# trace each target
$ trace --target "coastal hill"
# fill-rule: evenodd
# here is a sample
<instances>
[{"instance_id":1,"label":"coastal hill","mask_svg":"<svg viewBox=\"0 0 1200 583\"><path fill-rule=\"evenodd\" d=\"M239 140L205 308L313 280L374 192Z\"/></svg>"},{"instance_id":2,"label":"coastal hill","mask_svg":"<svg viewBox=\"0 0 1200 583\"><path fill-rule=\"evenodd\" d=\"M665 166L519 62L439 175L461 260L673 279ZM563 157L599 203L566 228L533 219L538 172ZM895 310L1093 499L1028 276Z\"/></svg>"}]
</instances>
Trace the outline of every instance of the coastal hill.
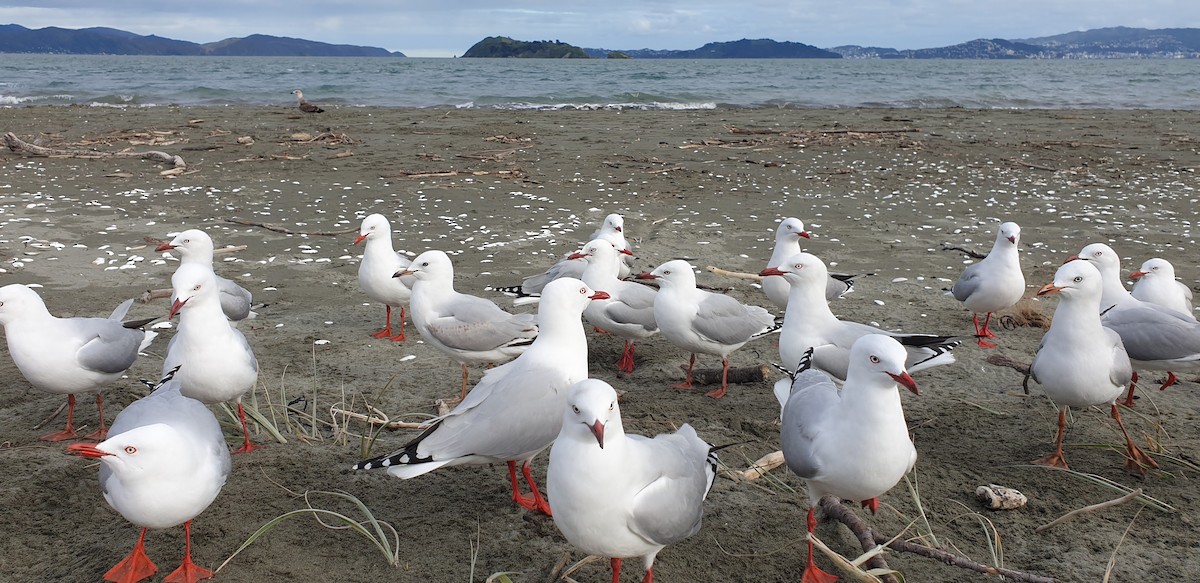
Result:
<instances>
[{"instance_id":1,"label":"coastal hill","mask_svg":"<svg viewBox=\"0 0 1200 583\"><path fill-rule=\"evenodd\" d=\"M1043 37L1013 40L995 39L979 39L946 47L906 50L879 47L841 46L829 49L849 58L916 59L1067 59L1156 58L1200 58L1200 28L1151 29L1112 27Z\"/></svg>"},{"instance_id":2,"label":"coastal hill","mask_svg":"<svg viewBox=\"0 0 1200 583\"><path fill-rule=\"evenodd\" d=\"M679 50L627 49L615 52L639 59L699 59L742 58L843 58L838 53L801 43L776 41L768 39L742 39L737 41L708 43L698 49L688 50ZM603 49L584 49L591 56L601 58L614 52Z\"/></svg>"},{"instance_id":3,"label":"coastal hill","mask_svg":"<svg viewBox=\"0 0 1200 583\"><path fill-rule=\"evenodd\" d=\"M501 36L502 37L486 37L468 49L461 57L467 58L589 58L588 54L578 47L558 41L520 41Z\"/></svg>"},{"instance_id":4,"label":"coastal hill","mask_svg":"<svg viewBox=\"0 0 1200 583\"><path fill-rule=\"evenodd\" d=\"M211 43L200 44L165 38L154 35L145 36L110 28L67 29L55 27L31 29L16 24L0 25L0 53L102 54L119 55L244 56L345 56L368 57L404 57L402 53L388 51L382 48L332 44L301 39L254 34L244 38L231 38Z\"/></svg>"}]
</instances>

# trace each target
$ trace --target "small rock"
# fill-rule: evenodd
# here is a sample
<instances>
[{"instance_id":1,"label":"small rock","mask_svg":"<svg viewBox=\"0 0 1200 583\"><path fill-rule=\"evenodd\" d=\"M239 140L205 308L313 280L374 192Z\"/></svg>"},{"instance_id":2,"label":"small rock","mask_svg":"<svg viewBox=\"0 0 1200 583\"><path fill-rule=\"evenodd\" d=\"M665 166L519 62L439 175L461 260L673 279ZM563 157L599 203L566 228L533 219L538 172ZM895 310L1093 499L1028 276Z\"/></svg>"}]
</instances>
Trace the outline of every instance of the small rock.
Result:
<instances>
[{"instance_id":1,"label":"small rock","mask_svg":"<svg viewBox=\"0 0 1200 583\"><path fill-rule=\"evenodd\" d=\"M1020 508L1026 505L1028 501L1027 497L1015 489L993 484L977 487L975 494L977 498L988 508L994 510L1011 510Z\"/></svg>"}]
</instances>

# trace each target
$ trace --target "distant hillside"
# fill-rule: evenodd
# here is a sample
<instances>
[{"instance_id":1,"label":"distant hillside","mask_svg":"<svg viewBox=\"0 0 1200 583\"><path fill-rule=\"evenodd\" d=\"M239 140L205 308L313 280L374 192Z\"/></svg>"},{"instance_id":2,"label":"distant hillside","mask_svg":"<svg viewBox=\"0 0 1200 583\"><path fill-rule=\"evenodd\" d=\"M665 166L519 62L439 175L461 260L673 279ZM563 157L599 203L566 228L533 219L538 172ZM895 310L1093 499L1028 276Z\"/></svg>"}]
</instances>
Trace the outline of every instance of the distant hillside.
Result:
<instances>
[{"instance_id":1,"label":"distant hillside","mask_svg":"<svg viewBox=\"0 0 1200 583\"><path fill-rule=\"evenodd\" d=\"M582 48L557 41L520 41L507 37L487 37L469 48L461 57L468 58L591 58Z\"/></svg>"},{"instance_id":2,"label":"distant hillside","mask_svg":"<svg viewBox=\"0 0 1200 583\"><path fill-rule=\"evenodd\" d=\"M843 58L840 54L801 43L776 41L768 39L743 39L736 41L708 43L698 49L684 50L623 49L618 52L637 59L708 59L733 58ZM613 50L607 49L590 49L584 49L594 57L602 58Z\"/></svg>"},{"instance_id":3,"label":"distant hillside","mask_svg":"<svg viewBox=\"0 0 1200 583\"><path fill-rule=\"evenodd\" d=\"M938 48L900 51L893 55L880 55L886 59L1023 59L1046 55L1045 47L999 39L979 39L964 43Z\"/></svg>"},{"instance_id":4,"label":"distant hillside","mask_svg":"<svg viewBox=\"0 0 1200 583\"><path fill-rule=\"evenodd\" d=\"M1200 58L1200 28L1152 29L1115 27L1068 33L1046 37L1014 40L994 39L979 39L947 47L907 50L849 45L829 49L848 58L917 59L1099 59L1122 58Z\"/></svg>"},{"instance_id":5,"label":"distant hillside","mask_svg":"<svg viewBox=\"0 0 1200 583\"><path fill-rule=\"evenodd\" d=\"M164 38L153 35L145 36L110 28L67 29L54 27L31 29L18 25L0 25L0 53L107 54L120 55L269 56L326 56L403 57L403 53L387 51L381 48L331 44L300 39L255 34L245 38L232 38L213 43L201 44Z\"/></svg>"}]
</instances>

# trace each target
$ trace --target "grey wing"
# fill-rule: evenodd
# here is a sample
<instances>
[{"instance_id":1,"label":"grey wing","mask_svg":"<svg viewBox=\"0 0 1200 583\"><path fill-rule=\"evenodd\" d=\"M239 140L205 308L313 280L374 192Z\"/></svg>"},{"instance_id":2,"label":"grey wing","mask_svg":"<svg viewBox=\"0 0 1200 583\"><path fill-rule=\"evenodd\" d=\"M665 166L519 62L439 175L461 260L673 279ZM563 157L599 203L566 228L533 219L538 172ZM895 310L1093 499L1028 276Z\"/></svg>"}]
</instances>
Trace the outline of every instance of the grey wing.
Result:
<instances>
[{"instance_id":1,"label":"grey wing","mask_svg":"<svg viewBox=\"0 0 1200 583\"><path fill-rule=\"evenodd\" d=\"M1142 361L1188 359L1200 357L1200 324L1177 311L1144 302L1134 307L1111 309L1102 316L1102 324L1118 333L1130 359Z\"/></svg>"},{"instance_id":2,"label":"grey wing","mask_svg":"<svg viewBox=\"0 0 1200 583\"><path fill-rule=\"evenodd\" d=\"M828 417L826 413L838 404L840 397L837 387L827 375L815 370L806 370L796 375L792 385L791 393L781 415L781 443L787 465L794 473L803 478L813 478L818 476L821 470L821 460L813 448L814 439L822 430Z\"/></svg>"},{"instance_id":3,"label":"grey wing","mask_svg":"<svg viewBox=\"0 0 1200 583\"><path fill-rule=\"evenodd\" d=\"M519 337L533 337L536 333L536 317L531 314L511 314L501 309L489 300L467 295L458 295L451 307L451 313L429 320L429 329L445 345L456 349L474 351L483 351L495 349Z\"/></svg>"},{"instance_id":4,"label":"grey wing","mask_svg":"<svg viewBox=\"0 0 1200 583\"><path fill-rule=\"evenodd\" d=\"M629 520L629 529L653 543L665 545L677 542L697 532L700 528L703 515L703 503L710 484L707 472L708 444L696 436L695 431L686 425L677 433L659 435L652 439L631 435L631 449L637 448L641 454L631 461L632 465L653 468L656 474L634 497Z\"/></svg>"},{"instance_id":5,"label":"grey wing","mask_svg":"<svg viewBox=\"0 0 1200 583\"><path fill-rule=\"evenodd\" d=\"M638 307L631 306L623 301L614 301L607 304L604 308L605 314L615 322L626 324L632 324L640 326L649 332L657 329L657 325L653 311L653 305Z\"/></svg>"},{"instance_id":6,"label":"grey wing","mask_svg":"<svg viewBox=\"0 0 1200 583\"><path fill-rule=\"evenodd\" d=\"M563 259L543 273L526 278L522 284L522 292L528 294L540 294L549 282L562 277L569 277L580 278L587 265L586 261L581 259L573 260Z\"/></svg>"},{"instance_id":7,"label":"grey wing","mask_svg":"<svg viewBox=\"0 0 1200 583\"><path fill-rule=\"evenodd\" d=\"M124 319L134 302L134 298L131 298L126 300L117 306L107 319L120 321Z\"/></svg>"},{"instance_id":8,"label":"grey wing","mask_svg":"<svg viewBox=\"0 0 1200 583\"><path fill-rule=\"evenodd\" d=\"M1105 334L1111 348L1112 366L1110 373L1110 379L1115 386L1123 386L1127 385L1132 381L1133 369L1127 353L1119 335L1111 329L1104 328Z\"/></svg>"},{"instance_id":9,"label":"grey wing","mask_svg":"<svg viewBox=\"0 0 1200 583\"><path fill-rule=\"evenodd\" d=\"M773 323L773 317L765 309L755 306L745 306L728 296L720 294L708 294L699 304L697 316L693 325L697 333L704 337L720 344L729 345L744 343L754 334L762 331Z\"/></svg>"},{"instance_id":10,"label":"grey wing","mask_svg":"<svg viewBox=\"0 0 1200 583\"><path fill-rule=\"evenodd\" d=\"M88 338L76 353L80 365L87 369L104 373L117 373L127 370L136 359L139 347L146 333L141 330L124 328L119 321L97 318L88 318L72 321L72 325L80 327L80 332Z\"/></svg>"},{"instance_id":11,"label":"grey wing","mask_svg":"<svg viewBox=\"0 0 1200 583\"><path fill-rule=\"evenodd\" d=\"M252 293L229 279L217 276L220 304L224 315L231 320L243 320L249 316L252 303Z\"/></svg>"},{"instance_id":12,"label":"grey wing","mask_svg":"<svg viewBox=\"0 0 1200 583\"><path fill-rule=\"evenodd\" d=\"M956 300L960 301L964 301L972 295L979 289L980 281L980 276L979 267L982 263L976 263L967 267L962 273L951 289L951 293Z\"/></svg>"}]
</instances>

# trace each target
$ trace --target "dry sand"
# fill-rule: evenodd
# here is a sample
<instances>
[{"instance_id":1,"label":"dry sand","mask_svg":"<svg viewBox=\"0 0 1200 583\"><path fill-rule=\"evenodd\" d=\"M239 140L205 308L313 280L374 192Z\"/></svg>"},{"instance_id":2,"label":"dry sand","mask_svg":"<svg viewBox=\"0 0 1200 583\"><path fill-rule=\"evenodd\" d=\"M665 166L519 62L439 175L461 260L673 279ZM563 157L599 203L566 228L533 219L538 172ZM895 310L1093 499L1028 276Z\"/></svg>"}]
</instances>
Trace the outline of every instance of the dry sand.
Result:
<instances>
[{"instance_id":1,"label":"dry sand","mask_svg":"<svg viewBox=\"0 0 1200 583\"><path fill-rule=\"evenodd\" d=\"M764 268L778 218L800 216L816 235L806 246L840 271L875 273L833 308L842 316L911 332L967 333L970 315L943 291L967 259L944 244L988 250L999 220L1023 225L1022 259L1032 296L1065 257L1091 241L1107 241L1123 256L1127 273L1152 255L1170 259L1189 286L1200 276L1194 253L1200 113L1175 111L727 110L675 112L341 109L306 117L289 108L55 108L0 109L0 129L46 146L166 151L186 159L187 173L164 177L154 161L0 157L0 283L35 283L56 315L99 315L147 289L168 287L173 266L142 240L198 226L219 243L248 246L216 267L255 292L259 318L243 326L261 364L257 405L268 412L268 394L287 441L235 459L229 484L194 526L196 559L215 568L266 520L305 505L298 492L339 489L351 493L400 531L397 569L361 536L322 528L306 517L283 523L221 569L220 581L481 581L493 572L514 571L514 581L544 581L563 555L580 558L547 519L512 504L503 467L456 468L408 481L348 469L361 456L358 423L347 436L293 415L285 426L281 398L327 422L332 405L363 412L365 399L394 419L416 420L433 412L432 400L457 392L457 366L414 338L397 345L368 338L384 315L357 290L354 233L363 214L379 211L392 219L398 249L443 248L456 259L458 290L486 295L485 286L514 283L576 248L607 212L623 213L642 268L676 257L744 272ZM1160 394L1148 386L1127 423L1164 466L1142 480L1122 473L1118 434L1103 409L1074 412L1066 452L1073 469L1137 488L1173 507L1170 513L1132 503L1085 516L1039 534L1033 530L1063 513L1121 494L1074 475L1027 465L1052 447L1056 411L1036 386L1026 399L1016 371L983 362L994 353L1029 362L1043 330L1018 326L1003 331L996 351L962 345L957 364L917 374L922 396L903 399L920 458L915 473L927 525L903 483L887 494L871 524L887 533L933 534L944 547L987 563L994 549L1008 567L1072 581L1100 581L1111 559L1113 581L1200 580L1196 458L1200 435L1195 378ZM63 399L31 389L6 356L0 357L0 441L0 581L95 581L131 548L137 531L103 503L94 466L36 438L63 419L35 428ZM701 533L660 553L656 570L660 581L796 581L803 566L803 482L781 469L754 483L720 479L710 494ZM620 346L611 338L591 336L591 372L626 391L623 409L628 430L653 434L687 421L713 443L745 442L722 453L735 470L778 447L777 409L768 382L734 386L723 401L671 389L687 356L657 337L639 346L637 371L622 379L613 373ZM157 376L165 338L105 395L114 413L144 392L137 379ZM976 581L980 576L913 555L888 556L909 581ZM972 492L989 481L1020 489L1032 499L1022 511L983 511ZM151 533L148 549L164 577L181 556L181 528ZM769 305L752 283L703 273L699 279L744 301ZM735 367L778 358L769 337L733 354ZM858 547L845 528L827 522L818 533L836 549L853 557ZM575 575L581 581L607 581L607 564L594 562ZM411 431L382 434L375 453L403 444ZM136 305L130 317L166 315L166 303ZM294 229L293 235L229 222L234 217ZM77 420L94 424L94 406L84 397ZM329 497L317 497L316 505L354 512ZM1055 300L1032 304L1049 316ZM535 461L536 476L544 476L545 455Z\"/></svg>"}]
</instances>

